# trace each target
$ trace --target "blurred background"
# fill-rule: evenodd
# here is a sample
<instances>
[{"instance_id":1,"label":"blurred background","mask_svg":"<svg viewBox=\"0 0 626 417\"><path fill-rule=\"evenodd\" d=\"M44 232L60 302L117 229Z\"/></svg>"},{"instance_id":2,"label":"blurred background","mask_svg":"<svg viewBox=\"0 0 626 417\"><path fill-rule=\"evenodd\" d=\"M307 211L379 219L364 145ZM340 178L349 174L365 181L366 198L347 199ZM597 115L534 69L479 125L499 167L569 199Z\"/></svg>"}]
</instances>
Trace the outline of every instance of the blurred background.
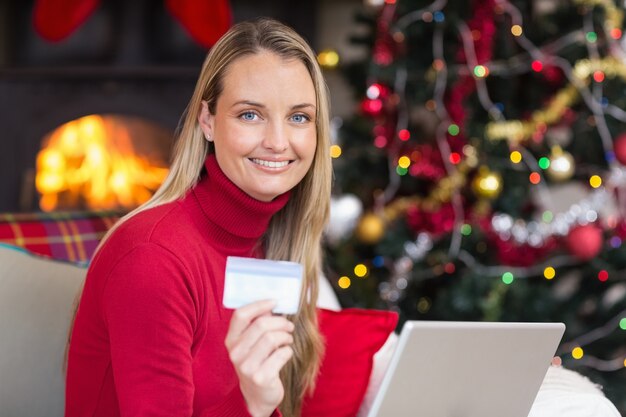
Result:
<instances>
[{"instance_id":1,"label":"blurred background","mask_svg":"<svg viewBox=\"0 0 626 417\"><path fill-rule=\"evenodd\" d=\"M326 274L343 305L396 310L403 320L563 321L568 326L556 360L599 383L622 413L626 413L626 186L626 59L624 35L624 4L613 0L438 1L400 0L236 1L0 0L0 213L110 211L125 213L148 199L166 175L173 137L208 48L234 22L266 15L290 24L311 43L325 72L331 95L335 179L331 218L326 238L327 259Z\"/></svg>"}]
</instances>

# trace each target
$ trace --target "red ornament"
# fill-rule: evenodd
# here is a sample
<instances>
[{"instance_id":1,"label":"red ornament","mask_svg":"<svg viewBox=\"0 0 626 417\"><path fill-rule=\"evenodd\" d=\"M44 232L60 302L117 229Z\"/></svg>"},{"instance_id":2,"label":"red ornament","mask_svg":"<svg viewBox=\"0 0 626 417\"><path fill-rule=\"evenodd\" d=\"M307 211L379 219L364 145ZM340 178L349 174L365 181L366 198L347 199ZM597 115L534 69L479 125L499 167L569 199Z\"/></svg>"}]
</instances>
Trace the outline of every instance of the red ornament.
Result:
<instances>
[{"instance_id":1,"label":"red ornament","mask_svg":"<svg viewBox=\"0 0 626 417\"><path fill-rule=\"evenodd\" d=\"M614 151L616 159L623 165L626 165L626 133L624 133L619 135L616 139L614 143Z\"/></svg>"},{"instance_id":2,"label":"red ornament","mask_svg":"<svg viewBox=\"0 0 626 417\"><path fill-rule=\"evenodd\" d=\"M582 261L587 261L592 259L597 256L601 249L603 244L603 234L601 229L594 225L590 224L588 225L578 226L572 229L569 234L565 239L566 246L572 255Z\"/></svg>"}]
</instances>

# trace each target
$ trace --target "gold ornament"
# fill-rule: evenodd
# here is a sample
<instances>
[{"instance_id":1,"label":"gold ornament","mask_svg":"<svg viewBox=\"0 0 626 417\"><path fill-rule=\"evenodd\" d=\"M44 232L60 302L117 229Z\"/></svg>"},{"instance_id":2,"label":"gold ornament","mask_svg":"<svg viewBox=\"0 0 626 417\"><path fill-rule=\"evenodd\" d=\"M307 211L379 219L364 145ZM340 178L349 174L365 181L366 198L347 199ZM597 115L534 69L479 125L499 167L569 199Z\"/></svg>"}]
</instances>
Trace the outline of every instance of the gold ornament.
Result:
<instances>
[{"instance_id":1,"label":"gold ornament","mask_svg":"<svg viewBox=\"0 0 626 417\"><path fill-rule=\"evenodd\" d=\"M546 171L547 174L550 179L557 182L561 182L569 180L573 176L575 169L575 165L574 160L571 154L563 150L558 146L552 147L550 158L550 165Z\"/></svg>"},{"instance_id":2,"label":"gold ornament","mask_svg":"<svg viewBox=\"0 0 626 417\"><path fill-rule=\"evenodd\" d=\"M494 199L498 197L502 190L502 179L500 174L491 170L485 166L481 166L477 174L472 181L472 188L475 194L480 197L490 199Z\"/></svg>"},{"instance_id":3,"label":"gold ornament","mask_svg":"<svg viewBox=\"0 0 626 417\"><path fill-rule=\"evenodd\" d=\"M366 213L360 220L356 230L356 237L362 242L368 244L375 244L381 239L384 234L385 228L385 222L381 217L373 213Z\"/></svg>"}]
</instances>

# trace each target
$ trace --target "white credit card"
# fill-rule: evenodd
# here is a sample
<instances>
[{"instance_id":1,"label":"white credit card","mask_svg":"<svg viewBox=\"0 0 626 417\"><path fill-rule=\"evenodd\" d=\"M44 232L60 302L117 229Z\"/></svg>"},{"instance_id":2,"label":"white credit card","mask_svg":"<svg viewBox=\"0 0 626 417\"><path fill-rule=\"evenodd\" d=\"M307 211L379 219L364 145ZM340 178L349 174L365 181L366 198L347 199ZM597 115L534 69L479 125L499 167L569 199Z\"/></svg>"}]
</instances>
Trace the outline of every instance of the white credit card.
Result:
<instances>
[{"instance_id":1,"label":"white credit card","mask_svg":"<svg viewBox=\"0 0 626 417\"><path fill-rule=\"evenodd\" d=\"M226 262L225 281L223 303L225 307L235 309L257 301L269 299L275 300L277 304L273 312L279 314L296 314L299 307L303 276L303 266L297 262L279 261L228 256Z\"/></svg>"}]
</instances>

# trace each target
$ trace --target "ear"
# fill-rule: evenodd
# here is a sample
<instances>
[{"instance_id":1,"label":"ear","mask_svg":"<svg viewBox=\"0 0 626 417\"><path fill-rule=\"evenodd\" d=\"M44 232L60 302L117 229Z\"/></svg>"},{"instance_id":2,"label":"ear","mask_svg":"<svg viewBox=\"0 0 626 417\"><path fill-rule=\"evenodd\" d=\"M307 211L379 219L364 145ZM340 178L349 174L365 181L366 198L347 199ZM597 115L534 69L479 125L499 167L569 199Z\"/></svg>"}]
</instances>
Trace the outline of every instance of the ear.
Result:
<instances>
[{"instance_id":1,"label":"ear","mask_svg":"<svg viewBox=\"0 0 626 417\"><path fill-rule=\"evenodd\" d=\"M214 122L214 115L211 114L208 108L208 103L203 100L201 104L201 109L198 115L198 122L203 132L205 137L209 142L213 142Z\"/></svg>"}]
</instances>

